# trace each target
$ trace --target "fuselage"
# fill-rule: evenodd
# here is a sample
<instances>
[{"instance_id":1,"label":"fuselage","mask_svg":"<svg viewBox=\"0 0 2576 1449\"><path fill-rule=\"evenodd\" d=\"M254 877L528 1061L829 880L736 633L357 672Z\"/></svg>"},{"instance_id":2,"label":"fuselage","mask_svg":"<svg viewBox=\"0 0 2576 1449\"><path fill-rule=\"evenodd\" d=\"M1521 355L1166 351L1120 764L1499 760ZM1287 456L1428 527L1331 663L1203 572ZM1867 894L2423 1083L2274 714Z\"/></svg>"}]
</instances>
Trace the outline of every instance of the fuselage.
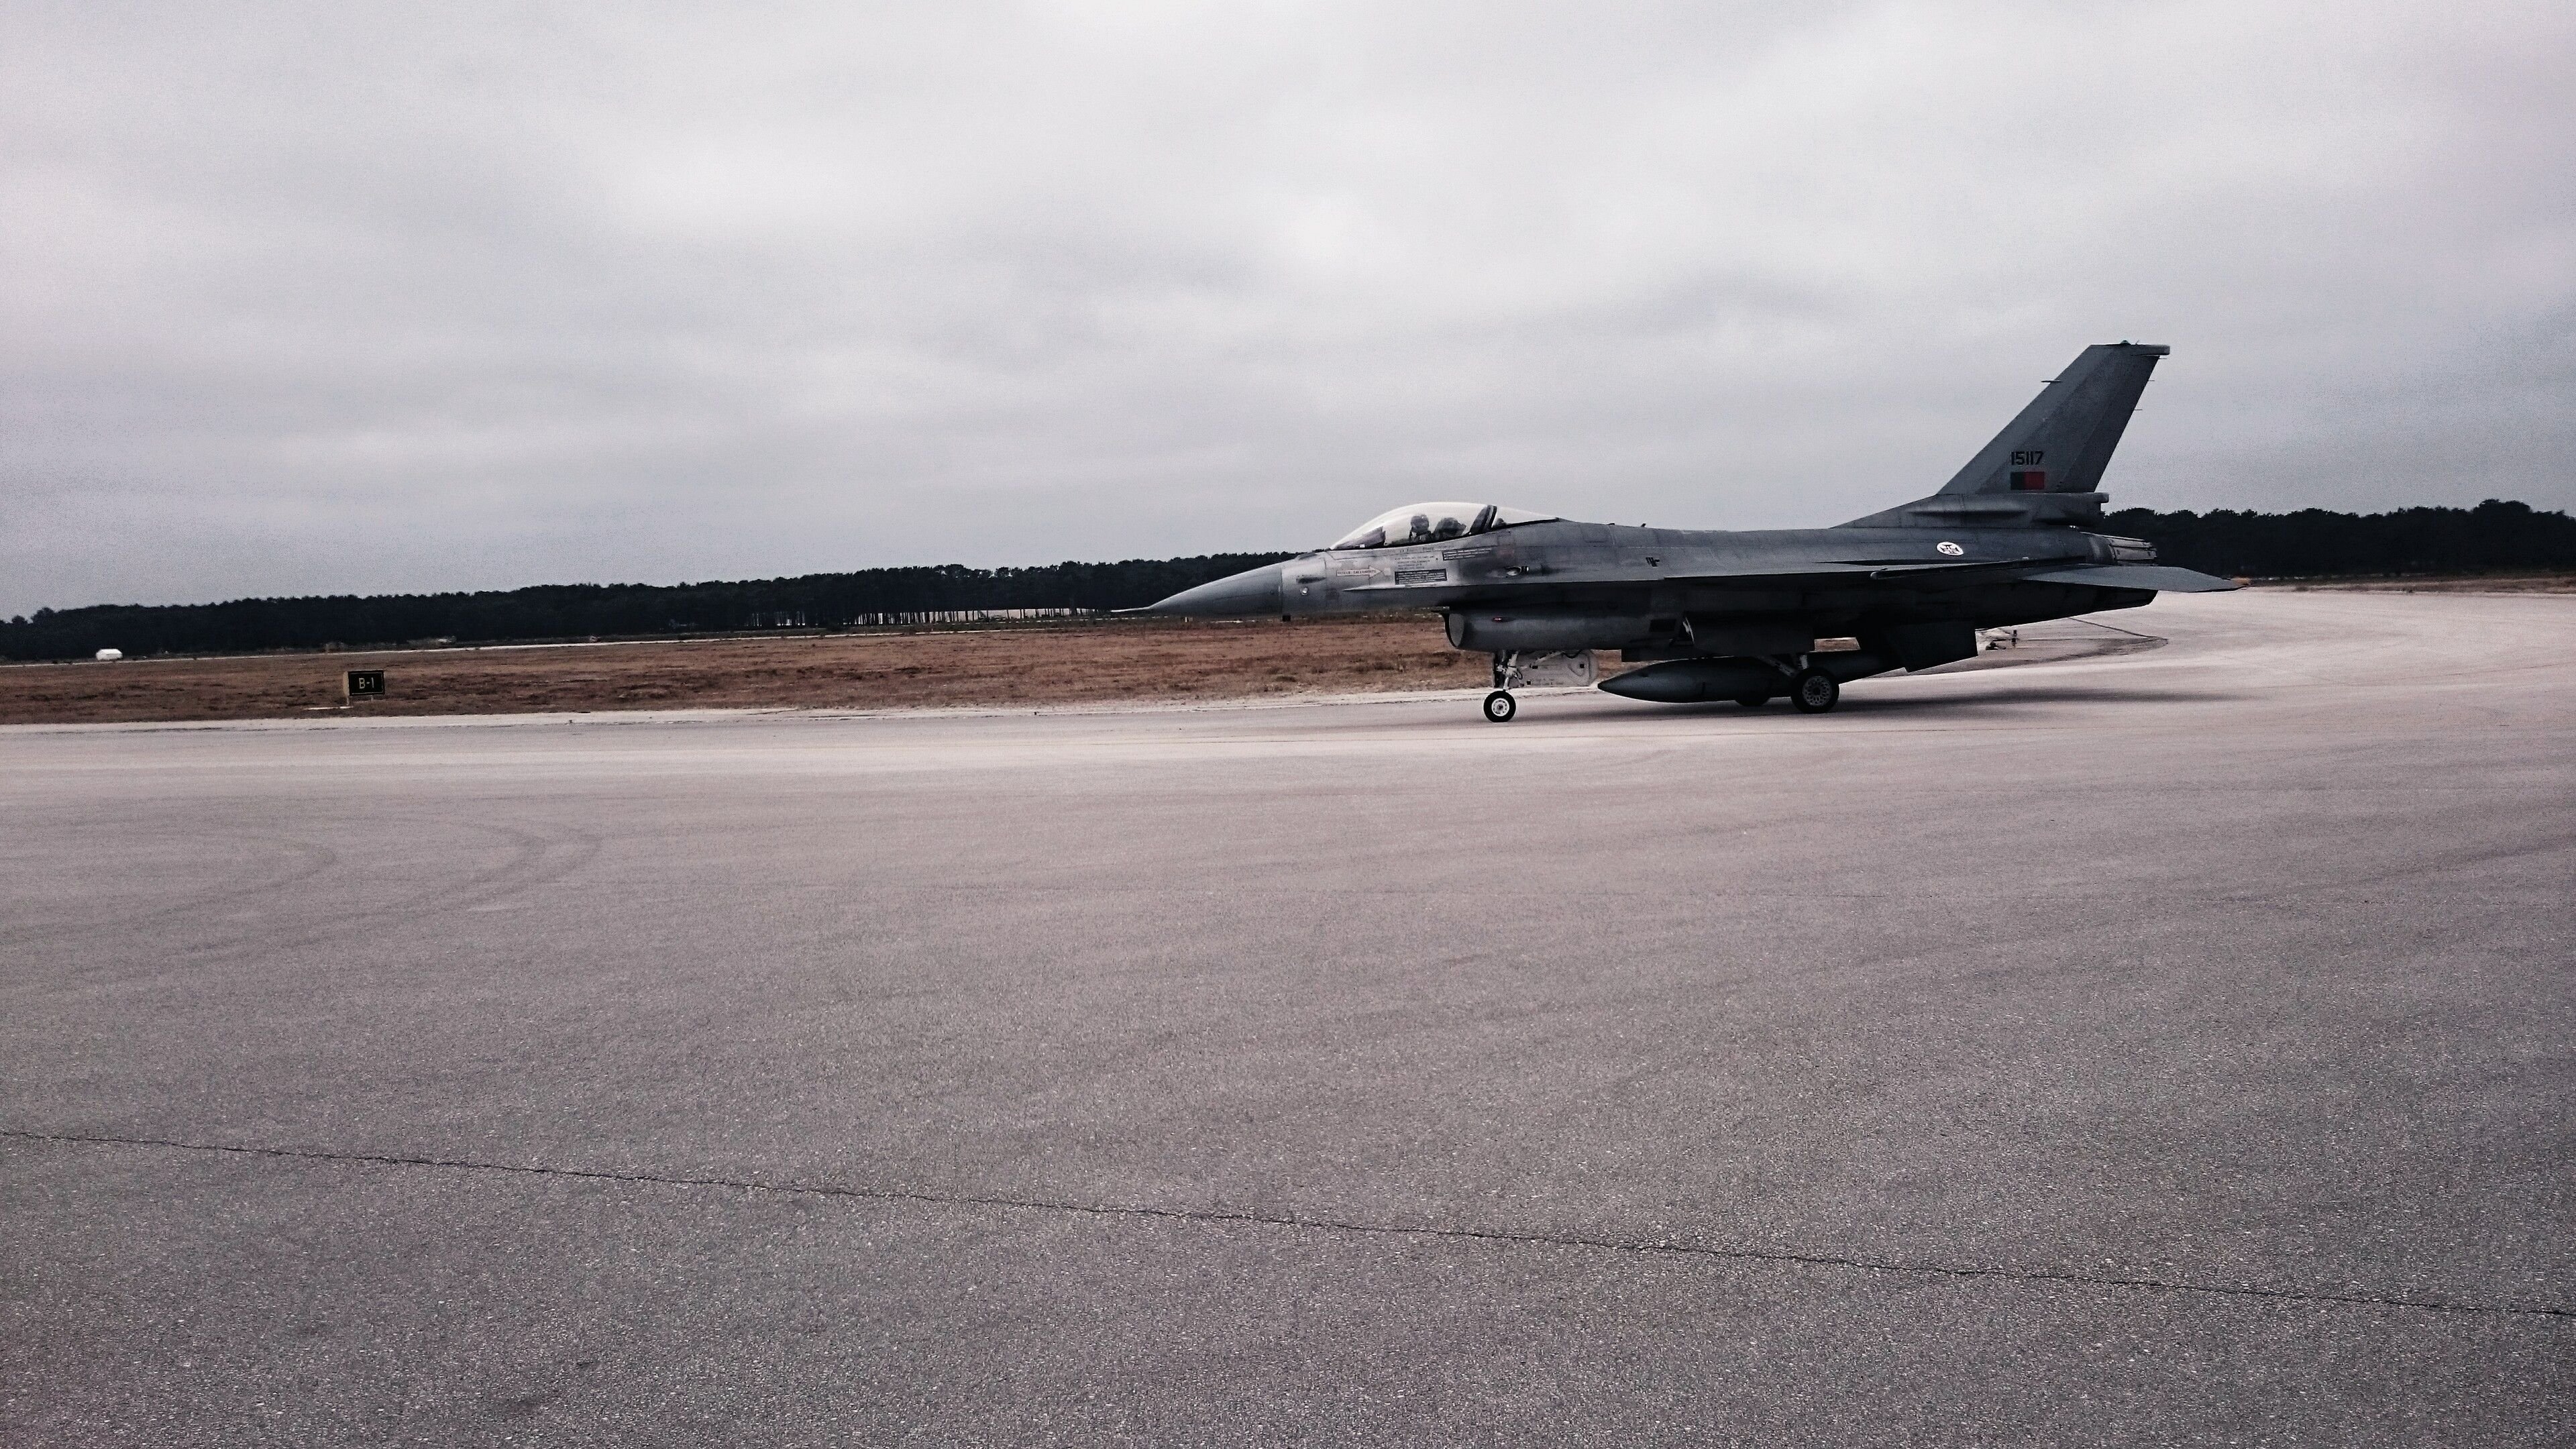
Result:
<instances>
[{"instance_id":1,"label":"fuselage","mask_svg":"<svg viewBox=\"0 0 2576 1449\"><path fill-rule=\"evenodd\" d=\"M2145 604L2161 589L2208 593L2231 584L2187 569L2156 565L2148 544L2086 531L2104 517L2100 479L2164 346L2124 342L2089 347L1937 492L1827 529L1741 531L1661 529L1580 522L1489 502L1441 501L1405 505L1373 517L1327 548L1189 589L1147 610L1187 616L1274 615L1290 619L1384 612L1440 612L1452 645L1493 655L1495 687L1485 715L1498 723L1514 717L1509 689L1568 661L1577 680L1591 680L1595 654L1612 649L1638 668L1597 683L1625 697L1680 702L1727 698L1753 707L1784 693L1804 712L1830 711L1843 683L1888 671L1934 669L1978 653L1977 631Z\"/></svg>"},{"instance_id":2,"label":"fuselage","mask_svg":"<svg viewBox=\"0 0 2576 1449\"><path fill-rule=\"evenodd\" d=\"M2069 528L1846 527L1802 530L1684 530L1587 523L1561 519L1512 525L1481 534L1402 546L1319 550L1193 589L1155 606L1157 612L1315 617L1384 612L1554 611L1603 619L1603 630L1581 647L1652 650L1673 627L1638 629L1620 621L1781 617L1825 635L1854 633L1868 624L1943 619L1995 627L2147 602L2147 591L1976 577L1961 565L2035 566L2109 563L2124 556L2128 542ZM1907 573L1927 570L1917 587Z\"/></svg>"}]
</instances>

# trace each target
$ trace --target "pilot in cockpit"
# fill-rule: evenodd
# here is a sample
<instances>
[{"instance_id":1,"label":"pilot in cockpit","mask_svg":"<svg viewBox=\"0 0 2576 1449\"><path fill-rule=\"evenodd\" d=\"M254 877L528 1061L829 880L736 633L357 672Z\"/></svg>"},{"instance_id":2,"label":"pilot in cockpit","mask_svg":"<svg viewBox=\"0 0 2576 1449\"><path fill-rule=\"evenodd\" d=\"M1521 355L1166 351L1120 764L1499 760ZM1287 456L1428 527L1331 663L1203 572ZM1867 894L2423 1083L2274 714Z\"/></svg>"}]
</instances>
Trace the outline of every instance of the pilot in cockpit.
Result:
<instances>
[{"instance_id":1,"label":"pilot in cockpit","mask_svg":"<svg viewBox=\"0 0 2576 1449\"><path fill-rule=\"evenodd\" d=\"M1543 521L1550 515L1492 505L1458 502L1412 504L1373 518L1331 546L1336 550L1387 548L1439 542L1515 524Z\"/></svg>"}]
</instances>

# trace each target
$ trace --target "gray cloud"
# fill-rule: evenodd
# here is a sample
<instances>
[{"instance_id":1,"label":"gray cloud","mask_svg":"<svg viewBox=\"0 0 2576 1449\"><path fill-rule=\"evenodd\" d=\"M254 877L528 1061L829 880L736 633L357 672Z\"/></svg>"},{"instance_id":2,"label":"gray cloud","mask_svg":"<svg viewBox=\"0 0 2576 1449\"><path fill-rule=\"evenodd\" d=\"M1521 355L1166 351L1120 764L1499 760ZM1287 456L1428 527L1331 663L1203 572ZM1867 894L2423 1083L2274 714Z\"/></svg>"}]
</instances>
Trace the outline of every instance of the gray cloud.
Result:
<instances>
[{"instance_id":1,"label":"gray cloud","mask_svg":"<svg viewBox=\"0 0 2576 1449\"><path fill-rule=\"evenodd\" d=\"M2554 6L1513 6L733 8L8 5L0 28L0 613L102 601L774 574L905 562L1032 562L1309 544L1408 496L1487 496L1581 516L1707 527L1830 523L1933 488L2081 344L2124 337L2175 345L2109 481L2122 504L2369 508L2500 495L2576 504L2576 120L2576 13Z\"/></svg>"}]
</instances>

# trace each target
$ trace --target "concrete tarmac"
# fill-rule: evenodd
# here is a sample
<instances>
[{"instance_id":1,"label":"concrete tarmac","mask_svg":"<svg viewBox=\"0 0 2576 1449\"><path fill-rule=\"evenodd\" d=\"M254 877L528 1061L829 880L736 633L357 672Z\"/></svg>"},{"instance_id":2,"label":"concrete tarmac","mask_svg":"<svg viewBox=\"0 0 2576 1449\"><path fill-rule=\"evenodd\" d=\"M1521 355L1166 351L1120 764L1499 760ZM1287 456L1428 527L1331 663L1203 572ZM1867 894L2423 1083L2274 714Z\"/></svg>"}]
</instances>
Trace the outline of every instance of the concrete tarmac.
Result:
<instances>
[{"instance_id":1,"label":"concrete tarmac","mask_svg":"<svg viewBox=\"0 0 2576 1449\"><path fill-rule=\"evenodd\" d=\"M2172 640L2149 652L1855 684L1829 717L1540 693L1498 728L1463 698L1009 714L610 716L0 731L0 1434L6 1444L2569 1443L2576 1412L2576 599L2259 592L2167 600L2105 620Z\"/></svg>"}]
</instances>

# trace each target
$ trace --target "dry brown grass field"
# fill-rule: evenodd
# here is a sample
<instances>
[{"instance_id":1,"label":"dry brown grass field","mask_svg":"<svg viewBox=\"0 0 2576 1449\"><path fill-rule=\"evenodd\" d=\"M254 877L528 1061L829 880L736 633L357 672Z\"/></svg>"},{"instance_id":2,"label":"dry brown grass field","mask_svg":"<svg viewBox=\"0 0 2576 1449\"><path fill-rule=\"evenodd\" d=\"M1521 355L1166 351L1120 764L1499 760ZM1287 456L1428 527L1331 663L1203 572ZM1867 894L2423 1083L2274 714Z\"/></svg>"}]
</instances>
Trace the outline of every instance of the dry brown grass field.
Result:
<instances>
[{"instance_id":1,"label":"dry brown grass field","mask_svg":"<svg viewBox=\"0 0 2576 1449\"><path fill-rule=\"evenodd\" d=\"M1436 615L1328 622L1121 621L1062 625L550 647L329 652L0 667L0 723L128 722L314 717L332 714L465 714L721 707L885 708L1030 705L1480 687L1490 682L1486 658L1450 649ZM351 706L343 701L344 670L385 669L388 696Z\"/></svg>"}]
</instances>

